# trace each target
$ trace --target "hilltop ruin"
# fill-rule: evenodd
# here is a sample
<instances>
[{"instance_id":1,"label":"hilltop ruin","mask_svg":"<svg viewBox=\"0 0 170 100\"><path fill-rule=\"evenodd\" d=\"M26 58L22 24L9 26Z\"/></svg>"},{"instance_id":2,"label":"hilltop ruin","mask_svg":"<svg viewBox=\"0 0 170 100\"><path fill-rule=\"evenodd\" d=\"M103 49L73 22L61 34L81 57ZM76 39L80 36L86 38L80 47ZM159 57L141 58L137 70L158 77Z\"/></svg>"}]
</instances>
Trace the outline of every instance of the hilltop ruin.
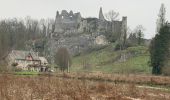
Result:
<instances>
[{"instance_id":1,"label":"hilltop ruin","mask_svg":"<svg viewBox=\"0 0 170 100\"><path fill-rule=\"evenodd\" d=\"M62 47L66 47L72 55L76 55L80 53L88 50L91 48L99 47L105 45L106 45L109 43L105 37L106 33L110 33L117 34L115 35L118 40L122 40L121 39L126 32L127 28L127 17L122 17L122 20L120 21L107 21L104 17L102 10L100 7L99 16L98 18L83 18L80 13L81 12L75 13L72 12L74 11L67 12L66 10L62 10L60 14L59 11L57 11L55 19L54 28L54 30L51 35L49 40L48 45L49 46L48 50L51 54L52 56L57 50L57 48Z\"/></svg>"}]
</instances>

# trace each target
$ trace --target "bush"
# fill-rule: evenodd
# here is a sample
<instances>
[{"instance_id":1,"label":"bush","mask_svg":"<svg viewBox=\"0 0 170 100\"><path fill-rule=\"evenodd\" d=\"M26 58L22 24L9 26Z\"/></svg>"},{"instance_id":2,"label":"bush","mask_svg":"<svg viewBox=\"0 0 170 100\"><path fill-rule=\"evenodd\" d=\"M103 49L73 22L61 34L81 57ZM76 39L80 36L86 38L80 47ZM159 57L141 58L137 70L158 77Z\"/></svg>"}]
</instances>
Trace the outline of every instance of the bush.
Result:
<instances>
[{"instance_id":1,"label":"bush","mask_svg":"<svg viewBox=\"0 0 170 100\"><path fill-rule=\"evenodd\" d=\"M15 67L19 64L17 63L12 63L11 65L14 67Z\"/></svg>"},{"instance_id":2,"label":"bush","mask_svg":"<svg viewBox=\"0 0 170 100\"><path fill-rule=\"evenodd\" d=\"M122 51L122 45L119 43L117 43L114 49L116 50L114 51L120 50L121 49ZM130 47L134 46L129 43L126 43L123 49L123 50L129 47Z\"/></svg>"}]
</instances>

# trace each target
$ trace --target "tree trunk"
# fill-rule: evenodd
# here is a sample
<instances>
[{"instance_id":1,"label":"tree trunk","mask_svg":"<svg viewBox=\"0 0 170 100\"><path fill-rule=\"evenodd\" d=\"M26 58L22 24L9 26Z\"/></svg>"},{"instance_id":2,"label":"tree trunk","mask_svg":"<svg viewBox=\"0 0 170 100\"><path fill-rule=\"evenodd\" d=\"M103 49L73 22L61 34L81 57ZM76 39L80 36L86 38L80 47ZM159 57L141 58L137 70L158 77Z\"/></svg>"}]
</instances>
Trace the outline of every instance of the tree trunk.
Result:
<instances>
[{"instance_id":1,"label":"tree trunk","mask_svg":"<svg viewBox=\"0 0 170 100\"><path fill-rule=\"evenodd\" d=\"M70 65L68 60L68 64L67 71L69 74L70 70L69 72L70 68L69 70Z\"/></svg>"}]
</instances>

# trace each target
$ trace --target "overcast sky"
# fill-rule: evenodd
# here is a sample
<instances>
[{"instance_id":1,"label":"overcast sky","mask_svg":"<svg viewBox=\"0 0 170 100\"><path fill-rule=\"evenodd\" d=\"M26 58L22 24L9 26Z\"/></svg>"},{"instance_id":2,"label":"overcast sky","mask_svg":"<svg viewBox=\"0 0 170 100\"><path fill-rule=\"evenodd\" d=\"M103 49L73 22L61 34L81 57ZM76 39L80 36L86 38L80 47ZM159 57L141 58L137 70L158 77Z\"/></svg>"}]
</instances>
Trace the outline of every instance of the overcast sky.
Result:
<instances>
[{"instance_id":1,"label":"overcast sky","mask_svg":"<svg viewBox=\"0 0 170 100\"><path fill-rule=\"evenodd\" d=\"M56 11L58 10L60 11L64 9L67 10L73 10L73 12L81 12L82 17L98 17L98 14L100 6L103 8L103 13L105 13L109 11L109 10L113 10L120 13L120 19L123 15L128 17L128 26L132 29L133 29L138 25L143 25L146 30L145 32L145 36L146 38L150 38L154 36L155 30L156 25L155 25L157 17L161 4L162 3L164 3L166 7L166 16L167 20L170 20L170 0L0 0L0 19L7 18L12 18L14 17L23 18L27 16L32 16L30 17L38 19L43 18L55 18Z\"/></svg>"}]
</instances>

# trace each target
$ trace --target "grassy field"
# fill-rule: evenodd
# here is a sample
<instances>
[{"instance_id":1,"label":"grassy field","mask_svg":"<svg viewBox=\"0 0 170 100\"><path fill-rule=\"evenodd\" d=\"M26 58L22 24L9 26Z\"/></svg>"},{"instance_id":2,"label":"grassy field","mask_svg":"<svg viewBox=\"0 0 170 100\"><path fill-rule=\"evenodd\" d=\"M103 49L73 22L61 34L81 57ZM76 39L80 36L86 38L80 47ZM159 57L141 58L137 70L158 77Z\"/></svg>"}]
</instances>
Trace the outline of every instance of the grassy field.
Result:
<instances>
[{"instance_id":1,"label":"grassy field","mask_svg":"<svg viewBox=\"0 0 170 100\"><path fill-rule=\"evenodd\" d=\"M169 100L170 98L170 92L168 88L160 88L144 86L142 84L145 82L149 82L149 81L153 83L165 86L170 83L169 78L167 77L145 76L140 75L140 76L113 75L99 74L101 75L95 74L75 74L69 73L71 74L65 74L49 76L39 75L41 76L24 76L12 75L6 74L0 75L0 99L3 100ZM107 79L113 80L116 79L117 81L110 82L106 81L102 81L101 79ZM122 80L121 79L128 82L126 83L119 83L118 80ZM137 82L141 82L141 86L138 85ZM95 80L95 77L100 79L100 80Z\"/></svg>"},{"instance_id":2,"label":"grassy field","mask_svg":"<svg viewBox=\"0 0 170 100\"><path fill-rule=\"evenodd\" d=\"M74 72L95 72L112 73L116 73L131 74L131 73L136 74L149 74L151 73L151 69L148 64L149 58L148 48L146 47L141 46L135 47L131 47L126 50L119 52L121 51L114 51L114 44L113 44L111 45L110 45L105 48L85 54L78 56L73 58L73 64L71 68L71 71ZM126 61L123 62L119 61L119 58L121 54L125 53L126 55L131 54L131 57L127 58Z\"/></svg>"}]
</instances>

